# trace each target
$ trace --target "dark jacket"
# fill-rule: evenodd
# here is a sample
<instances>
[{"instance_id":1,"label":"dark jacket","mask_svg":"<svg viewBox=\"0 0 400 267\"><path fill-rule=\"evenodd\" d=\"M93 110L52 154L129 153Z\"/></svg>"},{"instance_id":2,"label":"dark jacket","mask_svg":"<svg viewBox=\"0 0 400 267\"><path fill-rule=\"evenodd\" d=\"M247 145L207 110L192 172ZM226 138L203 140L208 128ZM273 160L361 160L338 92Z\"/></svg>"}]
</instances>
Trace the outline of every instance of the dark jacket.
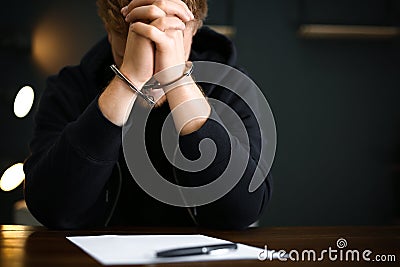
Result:
<instances>
[{"instance_id":1,"label":"dark jacket","mask_svg":"<svg viewBox=\"0 0 400 267\"><path fill-rule=\"evenodd\" d=\"M249 183L258 162L260 145L263 139L259 131L252 111L229 91L215 85L205 84L201 85L206 96L225 102L239 114L250 136L250 157L242 179L228 194L212 203L191 209L194 219L186 208L171 206L156 200L144 192L133 180L126 165L121 147L122 130L107 120L98 108L98 96L114 76L109 67L113 62L110 46L106 38L88 52L78 66L64 68L58 75L49 78L36 115L34 136L31 145L31 155L25 163L24 168L26 174L25 187L25 197L29 210L44 225L51 228L65 228L69 229L84 228L104 225L108 220L110 225L167 226L192 226L196 223L203 227L234 229L244 228L258 220L270 197L271 187L269 178L254 192L248 193ZM162 124L169 112L168 104L152 111L146 130L146 142L149 146L149 156L159 172L167 179L175 175L188 186L206 184L216 179L226 166L230 156L241 152L240 142L230 143L229 138L230 132L213 120L208 120L200 130L189 135L180 137L179 142L183 153L186 157L194 159L199 156L198 146L201 140L208 138L214 140L218 151L215 161L207 169L194 173L187 173L174 169L163 154L159 137ZM201 28L194 38L190 57L191 61L212 61L234 66L236 60L235 50L232 43L226 38L206 28Z\"/></svg>"}]
</instances>

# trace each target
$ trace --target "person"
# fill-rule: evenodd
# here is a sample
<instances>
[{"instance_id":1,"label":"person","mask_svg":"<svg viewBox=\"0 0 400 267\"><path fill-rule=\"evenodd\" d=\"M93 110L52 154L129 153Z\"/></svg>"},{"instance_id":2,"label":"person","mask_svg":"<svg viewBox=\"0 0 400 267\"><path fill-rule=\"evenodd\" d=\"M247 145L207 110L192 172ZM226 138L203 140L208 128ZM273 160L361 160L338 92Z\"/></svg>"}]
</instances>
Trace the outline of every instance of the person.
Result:
<instances>
[{"instance_id":1,"label":"person","mask_svg":"<svg viewBox=\"0 0 400 267\"><path fill-rule=\"evenodd\" d=\"M179 66L185 66L187 61L210 61L236 66L236 51L232 42L227 38L202 25L207 13L207 0L97 0L98 12L105 26L107 36L93 47L83 58L79 65L66 67L56 76L49 77L36 114L34 136L30 145L31 153L24 165L25 175L25 197L29 211L46 227L60 229L77 229L110 225L157 226L194 226L223 229L244 229L259 219L269 201L271 193L271 177L264 172L262 185L250 193L248 188L260 156L260 147L263 140L254 116L260 110L252 110L233 94L220 86L204 83L197 83L189 76L189 82L179 85L176 89L165 92L151 111L146 127L146 151L158 172L171 181L175 176L186 186L200 186L211 182L219 177L226 167L230 158L241 153L241 142L230 142L232 134L219 122L209 118L219 116L208 99L218 99L233 108L240 116L250 136L250 155L243 175L234 188L222 197L208 204L189 208L170 205L157 200L142 190L132 177L122 149L122 130L127 121L126 111L140 103L137 93L111 71L110 65L115 64L121 73L137 88L142 88L146 82L157 73ZM181 151L186 158L193 160L199 157L199 143L205 139L213 140L217 149L215 160L205 169L194 172L178 170L164 155L160 137L164 121L173 110L173 120ZM180 75L172 78L170 74L163 82L179 80Z\"/></svg>"}]
</instances>

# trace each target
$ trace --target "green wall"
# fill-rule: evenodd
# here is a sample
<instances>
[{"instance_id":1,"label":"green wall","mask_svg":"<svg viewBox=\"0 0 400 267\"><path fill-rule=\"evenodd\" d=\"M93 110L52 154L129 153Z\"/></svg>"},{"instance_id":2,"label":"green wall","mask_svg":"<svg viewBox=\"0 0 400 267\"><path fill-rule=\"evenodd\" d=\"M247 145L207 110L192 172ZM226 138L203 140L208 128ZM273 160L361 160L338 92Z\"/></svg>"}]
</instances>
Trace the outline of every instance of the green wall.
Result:
<instances>
[{"instance_id":1,"label":"green wall","mask_svg":"<svg viewBox=\"0 0 400 267\"><path fill-rule=\"evenodd\" d=\"M392 223L398 214L399 176L394 171L400 138L399 43L398 39L386 41L380 40L301 40L296 33L298 24L308 20L315 22L327 20L324 13L337 23L342 21L356 23L374 23L381 22L383 8L379 9L376 1L342 1L315 1L306 1L307 6L300 6L302 1L285 1L277 0L251 1L235 1L234 23L237 28L236 42L239 50L239 63L247 69L266 95L276 118L278 137L278 147L275 162L272 169L275 183L273 199L262 221L266 225L318 225L381 224ZM354 8L354 2L358 2L359 10Z\"/></svg>"}]
</instances>

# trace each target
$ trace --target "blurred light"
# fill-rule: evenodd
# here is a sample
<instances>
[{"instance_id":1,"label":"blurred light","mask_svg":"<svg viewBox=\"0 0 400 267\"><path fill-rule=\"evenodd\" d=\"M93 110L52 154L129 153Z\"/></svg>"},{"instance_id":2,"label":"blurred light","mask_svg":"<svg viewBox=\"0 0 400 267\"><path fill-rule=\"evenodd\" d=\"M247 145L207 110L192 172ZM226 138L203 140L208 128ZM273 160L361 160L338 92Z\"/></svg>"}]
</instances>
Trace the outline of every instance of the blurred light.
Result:
<instances>
[{"instance_id":1,"label":"blurred light","mask_svg":"<svg viewBox=\"0 0 400 267\"><path fill-rule=\"evenodd\" d=\"M24 86L18 93L16 97L15 96L14 107L14 113L18 118L22 118L26 116L30 111L32 107L34 100L34 92L31 86Z\"/></svg>"},{"instance_id":2,"label":"blurred light","mask_svg":"<svg viewBox=\"0 0 400 267\"><path fill-rule=\"evenodd\" d=\"M40 68L47 75L53 74L59 71L63 66L71 64L71 59L74 58L73 53L76 46L72 40L75 40L77 36L73 34L76 30L71 25L70 18L68 19L63 15L54 11L49 11L38 23L34 29L32 37L32 50L33 58Z\"/></svg>"},{"instance_id":3,"label":"blurred light","mask_svg":"<svg viewBox=\"0 0 400 267\"><path fill-rule=\"evenodd\" d=\"M59 64L60 58L64 52L63 49L60 48L67 43L62 43L66 40L60 40L61 34L57 33L57 27L58 23L50 18L51 19L46 18L46 20L42 21L36 28L33 33L32 48L33 57L42 69L48 74L55 72L59 68Z\"/></svg>"},{"instance_id":4,"label":"blurred light","mask_svg":"<svg viewBox=\"0 0 400 267\"><path fill-rule=\"evenodd\" d=\"M25 175L23 169L23 163L17 163L6 170L2 176L0 180L0 189L4 191L9 191L13 190L19 186L24 180L25 179Z\"/></svg>"}]
</instances>

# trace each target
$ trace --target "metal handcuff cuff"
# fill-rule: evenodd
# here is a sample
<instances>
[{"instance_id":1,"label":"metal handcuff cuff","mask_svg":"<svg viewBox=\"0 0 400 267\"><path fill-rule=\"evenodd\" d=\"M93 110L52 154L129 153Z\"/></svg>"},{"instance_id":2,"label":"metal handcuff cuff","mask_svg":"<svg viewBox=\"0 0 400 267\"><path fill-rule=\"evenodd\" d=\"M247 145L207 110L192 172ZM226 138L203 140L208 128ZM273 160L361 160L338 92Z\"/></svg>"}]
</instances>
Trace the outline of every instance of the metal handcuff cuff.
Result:
<instances>
[{"instance_id":1,"label":"metal handcuff cuff","mask_svg":"<svg viewBox=\"0 0 400 267\"><path fill-rule=\"evenodd\" d=\"M185 63L185 69L182 75L178 78L172 81L165 84L161 84L160 82L156 80L155 75L143 86L141 90L137 89L135 85L122 73L119 70L115 64L111 65L110 67L117 77L121 79L125 83L138 95L147 102L150 106L154 106L156 104L155 100L153 96L149 95L150 90L157 89L162 89L170 86L178 82L186 77L189 77L193 73L194 65L190 60Z\"/></svg>"}]
</instances>

